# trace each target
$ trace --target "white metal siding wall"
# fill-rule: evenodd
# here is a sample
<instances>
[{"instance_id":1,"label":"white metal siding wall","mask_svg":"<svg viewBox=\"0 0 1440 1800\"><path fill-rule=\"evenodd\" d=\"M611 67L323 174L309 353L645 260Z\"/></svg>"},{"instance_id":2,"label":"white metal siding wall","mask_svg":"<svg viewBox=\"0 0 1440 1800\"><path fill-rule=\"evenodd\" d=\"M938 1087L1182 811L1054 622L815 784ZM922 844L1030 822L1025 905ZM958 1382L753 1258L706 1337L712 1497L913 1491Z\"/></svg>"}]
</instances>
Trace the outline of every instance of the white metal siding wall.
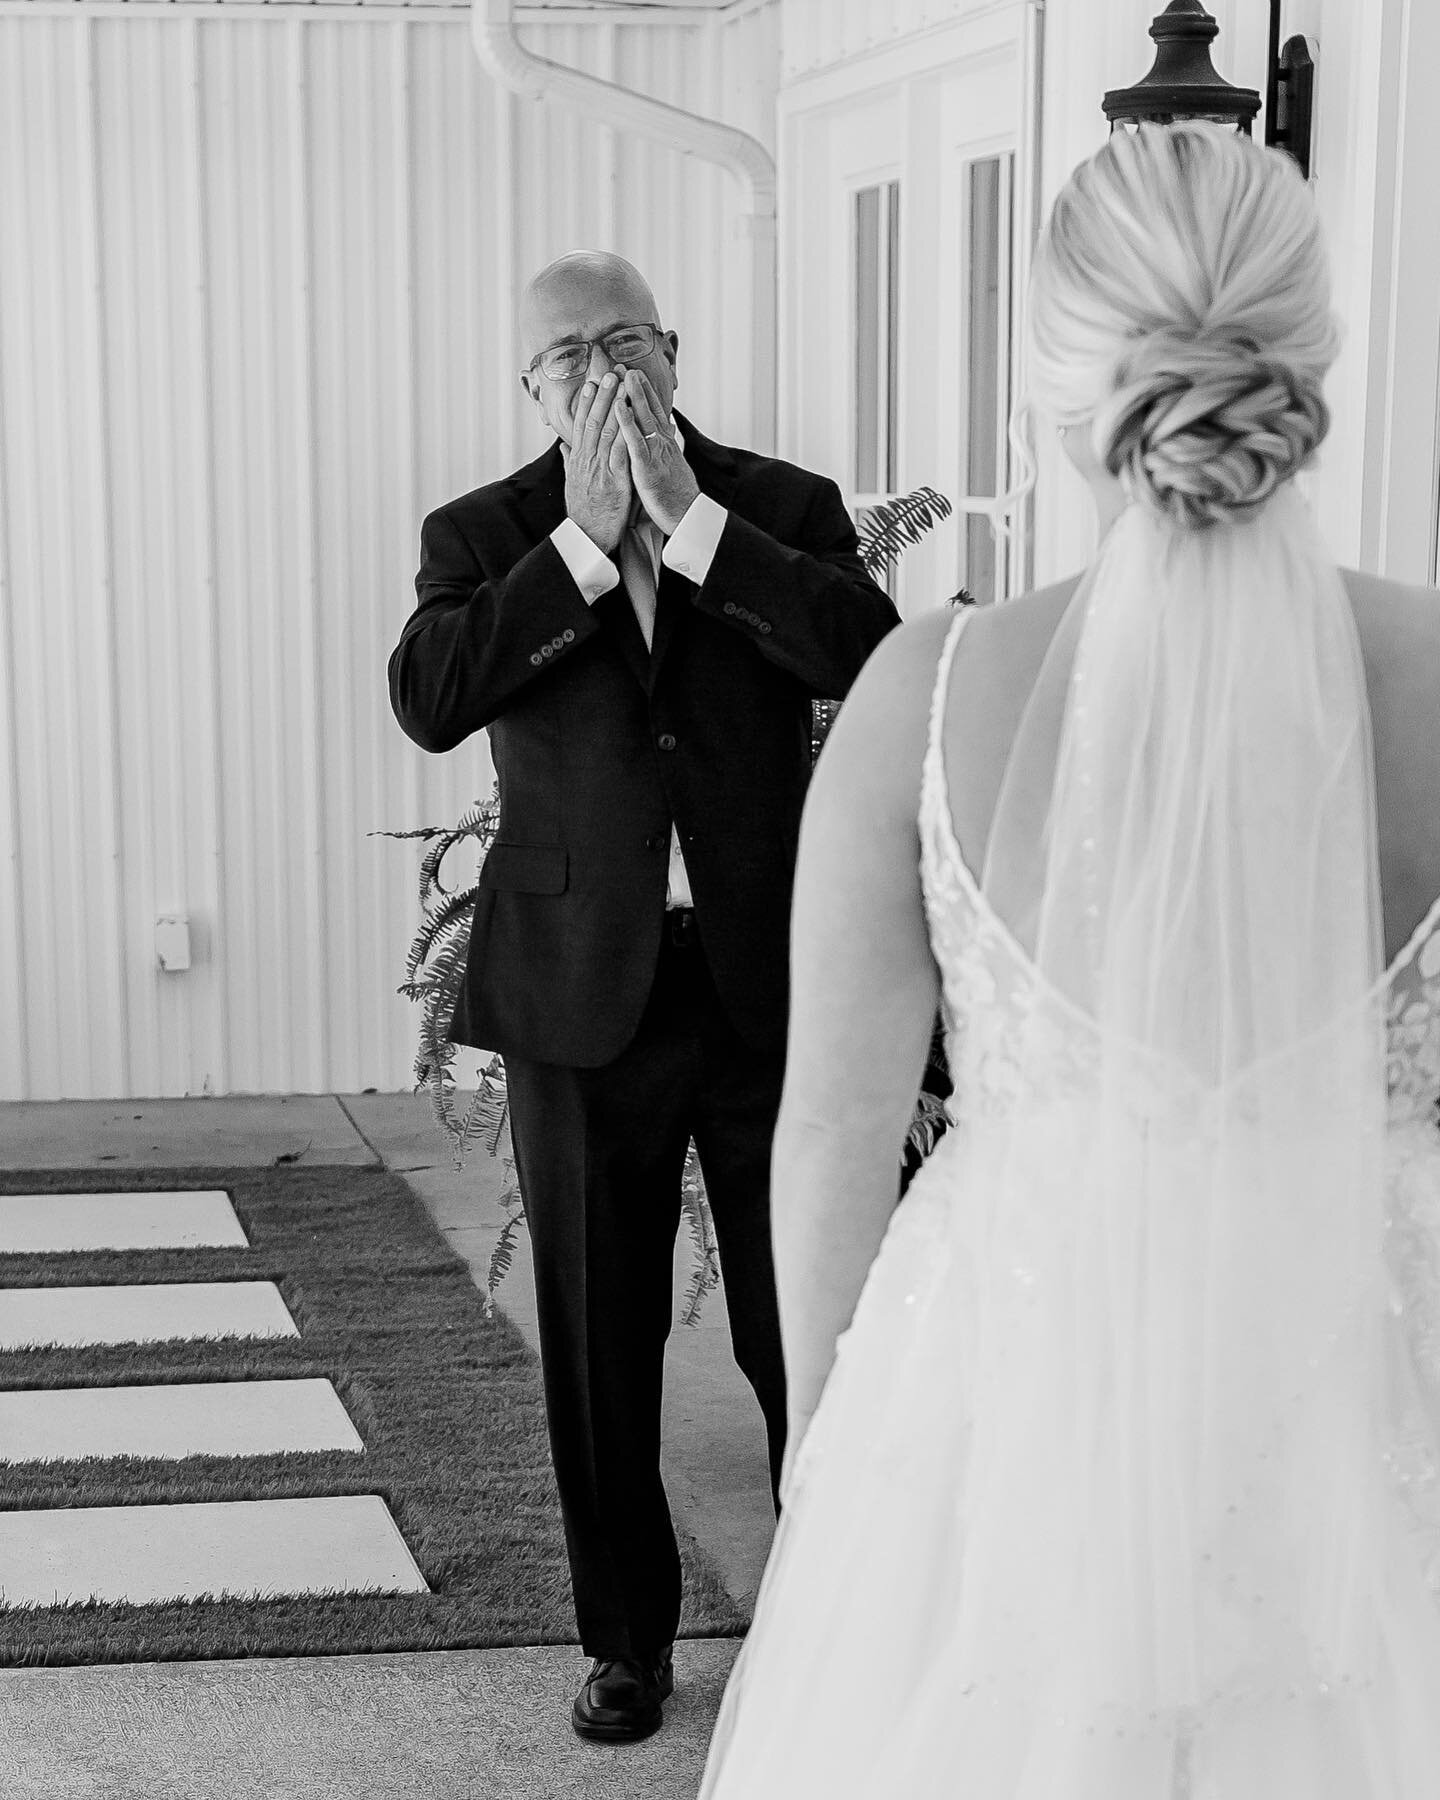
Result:
<instances>
[{"instance_id":1,"label":"white metal siding wall","mask_svg":"<svg viewBox=\"0 0 1440 1800\"><path fill-rule=\"evenodd\" d=\"M719 170L496 92L474 64L465 21L363 10L233 17L178 9L173 17L0 16L0 818L0 1099L404 1087L409 1080L414 1009L393 993L415 918L416 847L364 835L372 829L451 821L491 780L483 741L432 759L405 742L387 707L383 664L412 603L418 520L433 506L538 454L546 441L514 379L513 294L528 272L567 247L611 244L644 268L681 339L681 404L716 435L746 441L748 385L726 375L749 358L748 284L736 186ZM777 25L773 8L692 27L549 27L526 36L543 53L770 136ZM161 974L153 950L157 914L189 913L195 966Z\"/></svg>"},{"instance_id":2,"label":"white metal siding wall","mask_svg":"<svg viewBox=\"0 0 1440 1800\"><path fill-rule=\"evenodd\" d=\"M783 80L791 81L802 75L969 15L996 9L997 0L784 0L782 50Z\"/></svg>"}]
</instances>

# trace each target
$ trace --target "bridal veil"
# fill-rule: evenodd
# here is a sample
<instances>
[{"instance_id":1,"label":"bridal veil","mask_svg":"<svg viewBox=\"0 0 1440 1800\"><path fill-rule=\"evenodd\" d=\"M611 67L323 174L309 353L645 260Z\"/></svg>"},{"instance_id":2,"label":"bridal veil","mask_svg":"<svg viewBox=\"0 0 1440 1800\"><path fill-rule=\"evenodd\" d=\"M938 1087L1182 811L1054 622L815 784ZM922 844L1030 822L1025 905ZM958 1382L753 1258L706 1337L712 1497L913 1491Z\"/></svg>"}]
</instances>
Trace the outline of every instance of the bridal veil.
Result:
<instances>
[{"instance_id":1,"label":"bridal veil","mask_svg":"<svg viewBox=\"0 0 1440 1800\"><path fill-rule=\"evenodd\" d=\"M1346 591L1291 477L1326 428L1318 381L1334 347L1323 278L1295 310L1288 347L1247 329L1243 276L1163 270L1165 232L1146 248L1168 278L1155 319L1111 367L1102 404L1080 407L1127 498L1051 643L1008 759L981 876L983 895L1029 959L1035 989L1010 1060L1014 1088L982 1208L981 1310L965 1387L972 1404L971 1474L956 1515L965 1564L954 1668L996 1696L996 1720L1056 1721L1056 1754L1076 1765L1066 1720L1117 1732L1230 1710L1251 1767L1227 1795L1312 1791L1300 1776L1325 1734L1243 1731L1244 1719L1277 1720L1389 1679L1385 1609L1374 1604L1391 1575L1383 1483L1386 1117L1383 948L1370 724L1360 645ZM1087 240L1076 252L1054 220L1034 292L1038 377L1063 420L1069 383L1084 382L1084 333L1064 313L1067 254L1102 264L1126 231L1126 201L1168 165L1166 201L1181 218L1218 201L1233 210L1232 238L1256 227L1255 149L1197 127L1116 142L1089 195ZM1272 228L1275 262L1319 255L1304 194ZM1066 1202L1039 1222L1033 1202L1056 1155L1067 1157ZM1332 1768L1313 1792L1370 1792L1364 1769ZM1235 168L1233 192L1205 164ZM1102 279L1126 279L1123 253Z\"/></svg>"}]
</instances>

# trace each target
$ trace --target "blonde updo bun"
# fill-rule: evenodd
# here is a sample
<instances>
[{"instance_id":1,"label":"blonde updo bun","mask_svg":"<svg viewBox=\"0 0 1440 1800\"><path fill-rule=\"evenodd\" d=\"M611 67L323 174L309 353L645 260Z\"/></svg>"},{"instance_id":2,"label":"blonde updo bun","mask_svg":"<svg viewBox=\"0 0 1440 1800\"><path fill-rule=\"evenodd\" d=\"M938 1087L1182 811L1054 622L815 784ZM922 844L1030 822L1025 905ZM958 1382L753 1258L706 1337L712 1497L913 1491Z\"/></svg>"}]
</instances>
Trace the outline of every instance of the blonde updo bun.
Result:
<instances>
[{"instance_id":1,"label":"blonde updo bun","mask_svg":"<svg viewBox=\"0 0 1440 1800\"><path fill-rule=\"evenodd\" d=\"M1290 159L1211 125L1188 124L1120 133L1073 175L1057 201L1037 254L1030 304L1032 394L1062 426L1090 422L1094 456L1138 500L1184 530L1244 520L1305 465L1329 429L1322 382L1338 348L1323 243L1310 194Z\"/></svg>"},{"instance_id":2,"label":"blonde updo bun","mask_svg":"<svg viewBox=\"0 0 1440 1800\"><path fill-rule=\"evenodd\" d=\"M1252 345L1236 342L1177 339L1160 331L1149 335L1116 367L1116 389L1096 412L1092 437L1097 456L1132 494L1183 528L1196 529L1252 513L1305 464L1328 431L1329 411L1317 386L1299 387L1288 367L1265 358Z\"/></svg>"}]
</instances>

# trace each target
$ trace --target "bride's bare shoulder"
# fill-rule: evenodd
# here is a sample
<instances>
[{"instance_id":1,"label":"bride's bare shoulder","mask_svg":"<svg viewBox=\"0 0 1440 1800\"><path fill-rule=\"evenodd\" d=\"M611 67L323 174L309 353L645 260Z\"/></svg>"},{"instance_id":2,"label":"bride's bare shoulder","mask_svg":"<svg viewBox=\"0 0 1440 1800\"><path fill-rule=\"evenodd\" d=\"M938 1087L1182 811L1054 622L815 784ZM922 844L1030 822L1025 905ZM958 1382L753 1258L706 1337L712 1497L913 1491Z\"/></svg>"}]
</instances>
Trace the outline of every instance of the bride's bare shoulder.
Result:
<instances>
[{"instance_id":1,"label":"bride's bare shoulder","mask_svg":"<svg viewBox=\"0 0 1440 1800\"><path fill-rule=\"evenodd\" d=\"M952 710L971 720L972 729L984 730L982 722L989 719L1002 735L1019 714L1080 578L1076 575L1000 604L977 610L967 630L963 657L958 661L954 686L956 701Z\"/></svg>"},{"instance_id":2,"label":"bride's bare shoulder","mask_svg":"<svg viewBox=\"0 0 1440 1800\"><path fill-rule=\"evenodd\" d=\"M1377 738L1392 734L1411 741L1419 724L1431 727L1423 732L1424 744L1411 742L1410 748L1440 753L1440 735L1433 731L1433 722L1440 713L1440 591L1429 587L1406 584L1346 569L1341 572L1352 606L1359 635Z\"/></svg>"},{"instance_id":3,"label":"bride's bare shoulder","mask_svg":"<svg viewBox=\"0 0 1440 1800\"><path fill-rule=\"evenodd\" d=\"M1440 816L1434 803L1440 780L1440 591L1343 569L1360 639L1372 721L1387 950L1393 955L1440 892Z\"/></svg>"},{"instance_id":4,"label":"bride's bare shoulder","mask_svg":"<svg viewBox=\"0 0 1440 1800\"><path fill-rule=\"evenodd\" d=\"M1373 658L1381 665L1407 664L1418 655L1424 667L1440 660L1440 590L1428 586L1404 583L1346 568L1340 571L1351 602L1367 663Z\"/></svg>"},{"instance_id":5,"label":"bride's bare shoulder","mask_svg":"<svg viewBox=\"0 0 1440 1800\"><path fill-rule=\"evenodd\" d=\"M1078 576L997 605L971 606L968 610L963 645L951 686L1013 696L1018 687L1026 692L1026 676L1033 678L1077 583ZM884 639L865 667L848 705L874 722L884 720L890 732L902 739L924 729L942 650L957 617L954 607L941 605L910 620Z\"/></svg>"},{"instance_id":6,"label":"bride's bare shoulder","mask_svg":"<svg viewBox=\"0 0 1440 1800\"><path fill-rule=\"evenodd\" d=\"M1076 590L1081 575L1077 573L996 606L979 609L976 621L978 633L998 646L1018 646L1036 642L1047 645Z\"/></svg>"}]
</instances>

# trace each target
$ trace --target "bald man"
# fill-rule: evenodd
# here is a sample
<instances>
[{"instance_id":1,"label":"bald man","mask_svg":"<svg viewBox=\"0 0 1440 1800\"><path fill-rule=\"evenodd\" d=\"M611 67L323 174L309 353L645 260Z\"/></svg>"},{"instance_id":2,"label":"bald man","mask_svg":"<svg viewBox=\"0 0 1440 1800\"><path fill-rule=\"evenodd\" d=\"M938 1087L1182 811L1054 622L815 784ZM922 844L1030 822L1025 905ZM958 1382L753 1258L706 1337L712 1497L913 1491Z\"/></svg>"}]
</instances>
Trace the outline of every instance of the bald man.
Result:
<instances>
[{"instance_id":1,"label":"bald man","mask_svg":"<svg viewBox=\"0 0 1440 1800\"><path fill-rule=\"evenodd\" d=\"M680 1563L659 1468L661 1389L684 1154L694 1136L718 1235L734 1353L764 1411L773 1484L784 1452L785 1394L769 1235L769 1152L784 1068L790 892L801 809L809 775L811 698L841 698L898 615L859 563L855 531L835 485L791 465L712 442L672 409L679 348L642 276L622 258L590 251L561 258L532 279L521 301L522 384L555 441L533 464L436 510L423 522L417 606L389 663L391 702L403 729L427 751L443 752L488 729L500 792L499 831L484 863L453 1039L504 1054L513 1139L533 1248L547 1410L582 1645L593 1663L571 1711L577 1733L610 1742L641 1738L660 1725L681 1601Z\"/></svg>"}]
</instances>

